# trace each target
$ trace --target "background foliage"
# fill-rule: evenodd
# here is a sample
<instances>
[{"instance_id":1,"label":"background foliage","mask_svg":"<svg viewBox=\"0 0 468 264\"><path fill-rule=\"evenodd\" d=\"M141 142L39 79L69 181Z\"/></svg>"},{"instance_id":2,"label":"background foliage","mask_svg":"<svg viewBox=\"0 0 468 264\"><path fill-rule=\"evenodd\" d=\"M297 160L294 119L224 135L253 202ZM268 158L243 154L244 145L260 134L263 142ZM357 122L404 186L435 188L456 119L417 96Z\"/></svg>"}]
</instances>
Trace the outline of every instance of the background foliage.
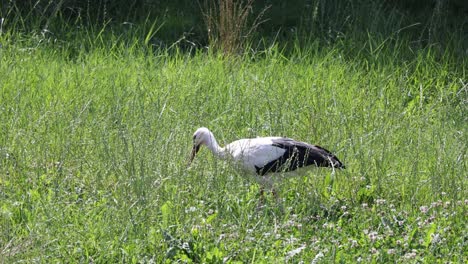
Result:
<instances>
[{"instance_id":1,"label":"background foliage","mask_svg":"<svg viewBox=\"0 0 468 264\"><path fill-rule=\"evenodd\" d=\"M286 45L291 38L298 37L302 40L313 38L336 42L342 36L363 38L367 34L386 36L399 32L411 37L422 45L445 42L457 36L466 47L468 4L462 0L429 0L394 1L374 0L358 1L348 0L344 1L334 0L294 0L290 1L272 0L256 0L253 7L251 19L255 19L259 13L268 7L265 17L267 21L261 25L253 41L255 45L262 39L273 39ZM165 1L161 0L150 0L112 1L106 0L88 1L66 0L39 0L11 1L2 0L0 15L9 22L3 27L14 26L17 30L32 31L47 30L62 38L65 31L71 29L76 30L77 27L111 28L119 32L131 26L157 21L159 32L154 38L154 44L168 46L183 38L198 47L206 46L208 38L202 15L201 2L186 0ZM184 40L181 44L188 44Z\"/></svg>"}]
</instances>

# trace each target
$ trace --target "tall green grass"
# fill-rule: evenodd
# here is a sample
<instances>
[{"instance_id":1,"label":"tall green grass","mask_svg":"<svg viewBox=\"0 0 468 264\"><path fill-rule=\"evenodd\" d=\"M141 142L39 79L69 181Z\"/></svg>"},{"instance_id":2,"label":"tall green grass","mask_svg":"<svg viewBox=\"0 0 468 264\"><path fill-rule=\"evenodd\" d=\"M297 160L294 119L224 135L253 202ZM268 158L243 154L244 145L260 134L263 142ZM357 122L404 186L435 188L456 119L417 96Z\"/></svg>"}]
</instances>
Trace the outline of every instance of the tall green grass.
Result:
<instances>
[{"instance_id":1,"label":"tall green grass","mask_svg":"<svg viewBox=\"0 0 468 264\"><path fill-rule=\"evenodd\" d=\"M399 35L388 38L370 35L364 40L345 38L324 46L322 42L312 41L305 47L297 41L295 50L286 53L279 45L237 57L227 57L199 50L188 54L173 46L160 49L146 42L157 29L157 24L148 23L143 27L119 34L106 29L70 31L71 37L65 41L40 33L3 32L1 36L0 61L1 96L0 101L0 262L167 262L301 262L434 262L439 261L466 262L466 141L467 62L451 49L443 50L438 45L422 47ZM252 178L213 158L206 149L200 152L191 168L186 167L193 131L200 126L210 127L221 144L243 137L282 135L323 146L333 151L348 168L331 176L331 170L321 169L278 183L280 202L269 196L263 209L258 209L258 186Z\"/></svg>"}]
</instances>

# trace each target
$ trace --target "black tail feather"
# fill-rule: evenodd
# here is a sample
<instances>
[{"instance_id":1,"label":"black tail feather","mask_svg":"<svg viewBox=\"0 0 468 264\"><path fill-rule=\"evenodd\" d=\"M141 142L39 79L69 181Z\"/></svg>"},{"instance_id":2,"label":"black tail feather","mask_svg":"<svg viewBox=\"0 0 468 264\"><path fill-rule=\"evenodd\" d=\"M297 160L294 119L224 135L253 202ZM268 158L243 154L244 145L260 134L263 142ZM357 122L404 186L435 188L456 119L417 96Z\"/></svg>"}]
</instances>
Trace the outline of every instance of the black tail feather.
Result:
<instances>
[{"instance_id":1,"label":"black tail feather","mask_svg":"<svg viewBox=\"0 0 468 264\"><path fill-rule=\"evenodd\" d=\"M345 169L345 167L341 161L333 154L329 151L319 146L307 144L307 143L297 141L287 138L282 138L273 140L273 145L286 150L282 157L276 160L270 162L263 167L257 168L257 174L262 175L272 172L276 172L283 171L283 172L292 171L302 167L313 165L320 167L330 167L334 168Z\"/></svg>"}]
</instances>

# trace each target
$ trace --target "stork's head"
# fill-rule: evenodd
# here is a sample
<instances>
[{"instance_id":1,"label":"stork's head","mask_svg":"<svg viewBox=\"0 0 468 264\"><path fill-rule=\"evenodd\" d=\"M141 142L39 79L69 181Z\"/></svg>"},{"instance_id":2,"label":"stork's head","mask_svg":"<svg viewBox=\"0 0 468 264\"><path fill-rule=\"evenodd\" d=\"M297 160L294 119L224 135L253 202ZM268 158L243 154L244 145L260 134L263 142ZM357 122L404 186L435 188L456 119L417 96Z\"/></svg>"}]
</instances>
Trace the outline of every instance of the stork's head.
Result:
<instances>
[{"instance_id":1,"label":"stork's head","mask_svg":"<svg viewBox=\"0 0 468 264\"><path fill-rule=\"evenodd\" d=\"M188 166L189 165L190 165L193 160L195 156L198 152L202 144L207 145L214 141L214 137L210 130L205 127L200 127L202 128L197 129L194 134L193 137L193 146L190 157Z\"/></svg>"}]
</instances>

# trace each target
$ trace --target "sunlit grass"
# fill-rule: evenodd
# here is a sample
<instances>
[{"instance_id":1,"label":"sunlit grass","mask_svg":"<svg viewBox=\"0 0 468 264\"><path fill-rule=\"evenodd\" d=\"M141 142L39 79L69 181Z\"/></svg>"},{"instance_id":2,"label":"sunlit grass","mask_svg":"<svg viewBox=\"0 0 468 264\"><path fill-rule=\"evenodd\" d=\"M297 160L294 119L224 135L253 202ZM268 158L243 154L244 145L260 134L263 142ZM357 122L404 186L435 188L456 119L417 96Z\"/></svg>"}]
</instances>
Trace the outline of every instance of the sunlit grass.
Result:
<instances>
[{"instance_id":1,"label":"sunlit grass","mask_svg":"<svg viewBox=\"0 0 468 264\"><path fill-rule=\"evenodd\" d=\"M44 262L50 260L93 262L171 262L177 259L189 262L254 262L297 261L394 262L446 260L456 262L466 262L466 141L466 61L453 58L450 52L441 53L432 47L414 50L408 49L405 41L391 43L371 37L361 51L351 56L344 43L319 48L317 43L286 58L275 46L253 57L245 56L227 58L202 52L186 55L176 49L155 51L135 39L134 43L116 40L112 45L84 39L89 46L24 39L19 41L3 35L4 45L0 48L1 110L0 121L0 261L5 262ZM258 187L253 180L214 158L206 149L200 153L190 171L186 167L193 131L200 126L210 127L222 145L243 137L283 135L323 146L337 154L347 168L331 177L330 170L320 169L279 183L280 205L270 196L264 208L258 209Z\"/></svg>"}]
</instances>

